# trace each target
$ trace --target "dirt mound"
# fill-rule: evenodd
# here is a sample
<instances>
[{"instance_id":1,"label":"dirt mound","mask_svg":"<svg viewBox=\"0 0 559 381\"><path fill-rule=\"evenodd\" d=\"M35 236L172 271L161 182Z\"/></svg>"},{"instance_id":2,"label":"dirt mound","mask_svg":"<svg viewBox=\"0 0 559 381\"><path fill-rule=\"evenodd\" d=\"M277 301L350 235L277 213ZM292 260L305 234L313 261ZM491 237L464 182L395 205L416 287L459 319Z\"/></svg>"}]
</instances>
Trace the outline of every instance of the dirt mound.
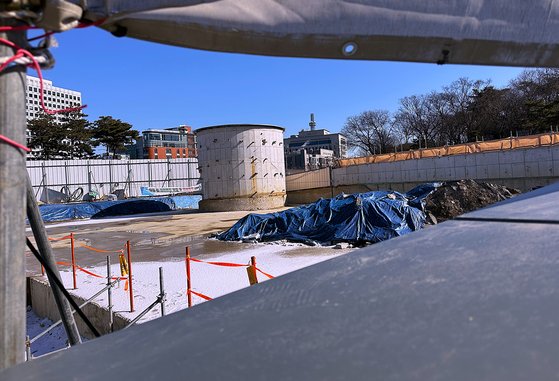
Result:
<instances>
[{"instance_id":1,"label":"dirt mound","mask_svg":"<svg viewBox=\"0 0 559 381\"><path fill-rule=\"evenodd\" d=\"M519 190L499 185L489 183L477 182L473 180L461 180L459 181L446 182L434 192L426 198L426 208L427 214L434 216L437 222L441 222L463 214L509 198L520 193Z\"/></svg>"}]
</instances>

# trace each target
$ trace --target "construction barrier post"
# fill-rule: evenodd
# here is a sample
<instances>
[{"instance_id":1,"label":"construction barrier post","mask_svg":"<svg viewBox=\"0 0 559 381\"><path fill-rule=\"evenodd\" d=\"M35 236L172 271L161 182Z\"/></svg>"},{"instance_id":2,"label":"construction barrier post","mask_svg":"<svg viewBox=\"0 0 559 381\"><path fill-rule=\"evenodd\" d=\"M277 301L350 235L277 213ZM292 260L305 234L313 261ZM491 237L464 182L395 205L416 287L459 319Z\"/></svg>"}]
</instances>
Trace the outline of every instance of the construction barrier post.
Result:
<instances>
[{"instance_id":1,"label":"construction barrier post","mask_svg":"<svg viewBox=\"0 0 559 381\"><path fill-rule=\"evenodd\" d=\"M73 289L77 289L76 269L75 252L75 248L74 233L70 233L71 247L71 259L72 265L73 285Z\"/></svg>"},{"instance_id":2,"label":"construction barrier post","mask_svg":"<svg viewBox=\"0 0 559 381\"><path fill-rule=\"evenodd\" d=\"M110 286L107 288L108 298L108 304L109 322L108 331L111 332L113 331L113 311L112 296L111 277L112 279L111 266L110 257L106 255L107 277L107 286Z\"/></svg>"},{"instance_id":3,"label":"construction barrier post","mask_svg":"<svg viewBox=\"0 0 559 381\"><path fill-rule=\"evenodd\" d=\"M250 285L252 286L253 285L258 284L258 280L256 270L256 259L253 255L251 258L251 265L247 267L247 273Z\"/></svg>"},{"instance_id":4,"label":"construction barrier post","mask_svg":"<svg viewBox=\"0 0 559 381\"><path fill-rule=\"evenodd\" d=\"M192 306L191 286L190 265L190 252L189 247L186 247L186 268L187 288L187 293L188 307L191 308Z\"/></svg>"},{"instance_id":5,"label":"construction barrier post","mask_svg":"<svg viewBox=\"0 0 559 381\"><path fill-rule=\"evenodd\" d=\"M128 264L128 268L129 272L128 276L129 284L130 306L130 312L134 312L133 288L132 266L131 255L131 247L129 239L126 243L127 254Z\"/></svg>"},{"instance_id":6,"label":"construction barrier post","mask_svg":"<svg viewBox=\"0 0 559 381\"><path fill-rule=\"evenodd\" d=\"M41 266L41 273L44 277L45 273L44 267L42 264Z\"/></svg>"},{"instance_id":7,"label":"construction barrier post","mask_svg":"<svg viewBox=\"0 0 559 381\"><path fill-rule=\"evenodd\" d=\"M159 271L160 291L160 297L161 315L165 317L165 308L166 294L164 290L164 282L163 271L163 267L159 267Z\"/></svg>"}]
</instances>

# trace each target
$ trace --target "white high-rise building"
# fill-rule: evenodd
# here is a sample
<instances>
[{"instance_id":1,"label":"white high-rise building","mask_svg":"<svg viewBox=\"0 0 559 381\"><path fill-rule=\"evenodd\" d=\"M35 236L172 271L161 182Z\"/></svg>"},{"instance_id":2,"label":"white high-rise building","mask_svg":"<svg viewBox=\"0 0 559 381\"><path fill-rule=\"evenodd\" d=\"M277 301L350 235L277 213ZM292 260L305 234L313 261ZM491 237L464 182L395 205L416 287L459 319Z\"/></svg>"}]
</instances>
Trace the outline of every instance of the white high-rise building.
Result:
<instances>
[{"instance_id":1,"label":"white high-rise building","mask_svg":"<svg viewBox=\"0 0 559 381\"><path fill-rule=\"evenodd\" d=\"M81 92L76 91L53 86L52 81L43 79L43 85L44 103L47 109L52 110L64 109L74 107L78 107L82 105L82 99ZM35 118L39 117L42 111L40 100L40 78L27 75L26 102L26 116L28 121ZM57 122L61 122L61 118L63 118L63 114L53 114L54 117ZM26 133L28 143L32 135L27 128ZM36 152L41 149L35 149L28 156L33 157Z\"/></svg>"},{"instance_id":2,"label":"white high-rise building","mask_svg":"<svg viewBox=\"0 0 559 381\"><path fill-rule=\"evenodd\" d=\"M63 109L73 107L78 107L82 105L82 97L80 92L54 86L50 80L43 80L44 103L47 108L52 110ZM26 107L26 115L28 120L33 119L39 116L41 112L41 107L39 95L40 93L40 82L39 78L27 75ZM63 115L58 114L53 115L58 122Z\"/></svg>"}]
</instances>

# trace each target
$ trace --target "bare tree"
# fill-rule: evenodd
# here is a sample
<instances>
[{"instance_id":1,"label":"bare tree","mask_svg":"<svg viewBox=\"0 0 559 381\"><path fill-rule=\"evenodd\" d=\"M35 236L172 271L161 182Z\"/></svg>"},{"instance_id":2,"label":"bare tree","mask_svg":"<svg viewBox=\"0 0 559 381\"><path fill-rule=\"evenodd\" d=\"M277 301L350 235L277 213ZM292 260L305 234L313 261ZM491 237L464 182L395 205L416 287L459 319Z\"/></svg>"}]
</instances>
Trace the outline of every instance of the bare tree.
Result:
<instances>
[{"instance_id":1,"label":"bare tree","mask_svg":"<svg viewBox=\"0 0 559 381\"><path fill-rule=\"evenodd\" d=\"M470 105L475 92L488 83L483 81L475 81L464 78L460 78L447 86L440 92L435 91L428 94L409 96L400 100L400 106L395 116L396 123L403 135L416 141L423 146L427 144L441 146L439 145L461 143L467 141L469 131L473 124L473 116L470 112Z\"/></svg>"},{"instance_id":2,"label":"bare tree","mask_svg":"<svg viewBox=\"0 0 559 381\"><path fill-rule=\"evenodd\" d=\"M466 142L468 139L468 132L473 129L475 115L469 112L473 97L481 89L490 85L490 81L472 80L462 77L448 85L444 87L441 95L446 105L446 114L442 122L440 132L440 139L442 144L457 144Z\"/></svg>"},{"instance_id":3,"label":"bare tree","mask_svg":"<svg viewBox=\"0 0 559 381\"><path fill-rule=\"evenodd\" d=\"M423 142L427 141L434 142L437 138L436 114L434 113L430 103L429 95L414 95L400 99L400 106L394 117L395 124L402 134L412 141Z\"/></svg>"},{"instance_id":4,"label":"bare tree","mask_svg":"<svg viewBox=\"0 0 559 381\"><path fill-rule=\"evenodd\" d=\"M370 111L366 111L358 115L349 117L346 122L341 132L348 140L348 145L352 148L357 149L358 153L362 155L370 155L387 152L393 147L396 142L396 137L391 118L389 112L385 110L374 110Z\"/></svg>"}]
</instances>

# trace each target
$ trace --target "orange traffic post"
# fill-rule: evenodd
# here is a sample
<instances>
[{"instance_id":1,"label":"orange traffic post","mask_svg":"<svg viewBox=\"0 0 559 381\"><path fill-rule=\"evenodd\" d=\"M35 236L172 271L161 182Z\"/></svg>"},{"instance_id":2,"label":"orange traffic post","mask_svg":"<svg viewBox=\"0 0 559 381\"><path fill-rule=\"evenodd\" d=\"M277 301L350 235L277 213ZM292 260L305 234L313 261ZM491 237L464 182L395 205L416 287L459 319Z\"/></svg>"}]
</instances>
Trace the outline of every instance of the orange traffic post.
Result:
<instances>
[{"instance_id":1,"label":"orange traffic post","mask_svg":"<svg viewBox=\"0 0 559 381\"><path fill-rule=\"evenodd\" d=\"M256 270L256 259L253 255L251 258L251 265L247 267L247 273L250 285L252 286L253 285L258 284L258 280Z\"/></svg>"},{"instance_id":2,"label":"orange traffic post","mask_svg":"<svg viewBox=\"0 0 559 381\"><path fill-rule=\"evenodd\" d=\"M44 267L42 264L41 266L41 273L44 277L45 273Z\"/></svg>"},{"instance_id":3,"label":"orange traffic post","mask_svg":"<svg viewBox=\"0 0 559 381\"><path fill-rule=\"evenodd\" d=\"M130 312L134 312L133 288L133 283L132 285L133 280L132 275L132 270L131 251L131 247L129 239L126 243L127 254L128 264L128 272L129 270L128 277L129 285L130 307Z\"/></svg>"},{"instance_id":4,"label":"orange traffic post","mask_svg":"<svg viewBox=\"0 0 559 381\"><path fill-rule=\"evenodd\" d=\"M186 264L186 268L187 288L187 293L188 307L191 308L192 306L191 284L190 265L190 251L189 247L186 247L186 259L185 257Z\"/></svg>"},{"instance_id":5,"label":"orange traffic post","mask_svg":"<svg viewBox=\"0 0 559 381\"><path fill-rule=\"evenodd\" d=\"M75 248L74 233L70 233L71 247L71 257L72 269L73 281L73 285L74 289L77 289L76 269L75 252Z\"/></svg>"}]
</instances>

